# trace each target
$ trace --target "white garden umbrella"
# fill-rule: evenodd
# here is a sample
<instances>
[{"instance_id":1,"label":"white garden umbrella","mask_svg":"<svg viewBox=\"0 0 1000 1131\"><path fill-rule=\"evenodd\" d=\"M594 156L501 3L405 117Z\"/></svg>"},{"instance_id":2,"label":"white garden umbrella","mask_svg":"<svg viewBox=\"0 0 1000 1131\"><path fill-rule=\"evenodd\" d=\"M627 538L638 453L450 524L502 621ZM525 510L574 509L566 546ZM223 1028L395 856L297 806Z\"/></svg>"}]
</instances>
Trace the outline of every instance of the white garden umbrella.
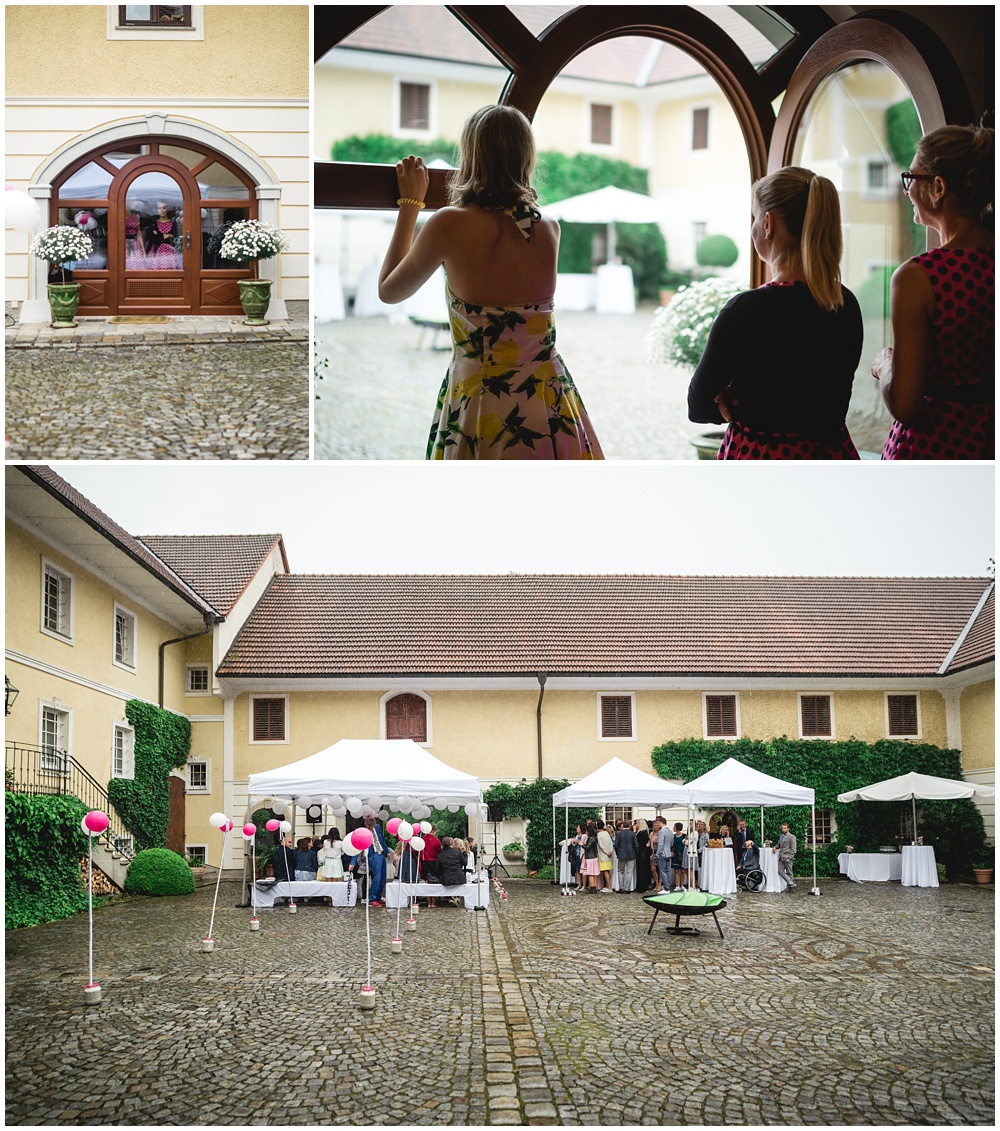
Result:
<instances>
[{"instance_id":1,"label":"white garden umbrella","mask_svg":"<svg viewBox=\"0 0 1000 1131\"><path fill-rule=\"evenodd\" d=\"M837 801L848 803L858 800L877 801L911 801L913 816L913 835L916 840L916 799L940 800L951 799L968 799L974 796L991 797L995 795L994 787L975 784L961 780L944 778L912 772L838 795Z\"/></svg>"},{"instance_id":2,"label":"white garden umbrella","mask_svg":"<svg viewBox=\"0 0 1000 1131\"><path fill-rule=\"evenodd\" d=\"M665 217L665 204L647 195L621 189L613 185L544 205L544 213L562 222L609 224L608 260L613 262L615 247L615 223L660 223Z\"/></svg>"}]
</instances>

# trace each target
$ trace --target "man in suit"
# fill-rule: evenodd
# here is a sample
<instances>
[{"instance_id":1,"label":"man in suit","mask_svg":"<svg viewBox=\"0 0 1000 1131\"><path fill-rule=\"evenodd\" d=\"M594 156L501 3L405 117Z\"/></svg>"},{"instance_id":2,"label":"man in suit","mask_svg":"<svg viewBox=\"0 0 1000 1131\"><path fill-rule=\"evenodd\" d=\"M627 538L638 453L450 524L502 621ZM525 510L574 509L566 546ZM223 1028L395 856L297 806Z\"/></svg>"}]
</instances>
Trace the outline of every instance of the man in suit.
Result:
<instances>
[{"instance_id":1,"label":"man in suit","mask_svg":"<svg viewBox=\"0 0 1000 1131\"><path fill-rule=\"evenodd\" d=\"M796 886L793 874L793 864L797 849L797 839L790 831L787 823L783 823L781 827L781 833L776 851L778 855L778 877L786 881L788 889L793 891Z\"/></svg>"}]
</instances>

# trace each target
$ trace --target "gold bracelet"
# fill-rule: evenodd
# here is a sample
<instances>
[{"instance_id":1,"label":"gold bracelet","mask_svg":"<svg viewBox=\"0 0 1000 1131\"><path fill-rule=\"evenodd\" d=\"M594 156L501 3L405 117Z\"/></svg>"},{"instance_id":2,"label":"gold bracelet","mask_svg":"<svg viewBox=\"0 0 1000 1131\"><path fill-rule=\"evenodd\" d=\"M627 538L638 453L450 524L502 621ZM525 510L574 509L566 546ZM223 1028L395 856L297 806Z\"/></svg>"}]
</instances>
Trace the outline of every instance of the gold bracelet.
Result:
<instances>
[{"instance_id":1,"label":"gold bracelet","mask_svg":"<svg viewBox=\"0 0 1000 1131\"><path fill-rule=\"evenodd\" d=\"M397 206L408 204L416 205L418 209L422 209L426 206L424 201L411 198L406 198L402 197L397 199Z\"/></svg>"}]
</instances>

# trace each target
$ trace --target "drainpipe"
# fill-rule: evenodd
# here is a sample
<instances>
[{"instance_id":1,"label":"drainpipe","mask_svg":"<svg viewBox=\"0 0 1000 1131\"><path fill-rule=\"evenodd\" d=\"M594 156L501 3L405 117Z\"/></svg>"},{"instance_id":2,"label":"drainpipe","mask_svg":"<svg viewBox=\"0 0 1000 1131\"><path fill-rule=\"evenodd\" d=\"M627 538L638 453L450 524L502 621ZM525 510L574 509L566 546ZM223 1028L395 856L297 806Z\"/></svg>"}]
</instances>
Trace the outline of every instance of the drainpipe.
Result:
<instances>
[{"instance_id":1,"label":"drainpipe","mask_svg":"<svg viewBox=\"0 0 1000 1131\"><path fill-rule=\"evenodd\" d=\"M215 624L222 623L226 618L216 618L206 615L205 620L206 627L199 632L161 642L158 651L158 704L161 710L164 706L164 658L165 648L170 645L191 640L209 634L212 630Z\"/></svg>"},{"instance_id":2,"label":"drainpipe","mask_svg":"<svg viewBox=\"0 0 1000 1131\"><path fill-rule=\"evenodd\" d=\"M547 676L545 673L538 673L537 678L540 689L536 710L537 734L537 750L538 778L541 779L543 775L542 740L542 704Z\"/></svg>"}]
</instances>

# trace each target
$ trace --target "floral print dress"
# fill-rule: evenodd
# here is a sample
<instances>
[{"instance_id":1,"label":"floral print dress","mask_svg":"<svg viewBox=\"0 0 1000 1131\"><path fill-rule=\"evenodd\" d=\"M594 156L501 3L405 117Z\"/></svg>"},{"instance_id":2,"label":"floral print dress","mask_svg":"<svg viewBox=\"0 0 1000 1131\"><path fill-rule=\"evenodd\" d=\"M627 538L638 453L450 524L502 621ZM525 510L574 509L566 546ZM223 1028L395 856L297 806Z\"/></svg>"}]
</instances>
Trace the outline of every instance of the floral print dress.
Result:
<instances>
[{"instance_id":1,"label":"floral print dress","mask_svg":"<svg viewBox=\"0 0 1000 1131\"><path fill-rule=\"evenodd\" d=\"M447 291L454 352L438 397L426 451L427 459L532 460L603 460L603 453L578 392L555 346L556 334L551 303L507 307L469 304ZM516 209L510 213L526 238L530 238L530 212Z\"/></svg>"}]
</instances>

